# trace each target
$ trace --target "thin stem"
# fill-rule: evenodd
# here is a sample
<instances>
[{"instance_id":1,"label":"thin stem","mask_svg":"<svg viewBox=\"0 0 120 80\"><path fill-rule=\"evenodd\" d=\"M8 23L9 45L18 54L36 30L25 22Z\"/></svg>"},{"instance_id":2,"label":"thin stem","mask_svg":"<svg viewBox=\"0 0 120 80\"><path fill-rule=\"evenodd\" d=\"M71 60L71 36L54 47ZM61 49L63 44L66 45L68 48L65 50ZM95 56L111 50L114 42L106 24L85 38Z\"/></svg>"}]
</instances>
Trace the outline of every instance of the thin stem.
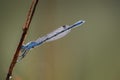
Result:
<instances>
[{"instance_id":1,"label":"thin stem","mask_svg":"<svg viewBox=\"0 0 120 80\"><path fill-rule=\"evenodd\" d=\"M17 59L19 55L21 47L24 41L27 34L27 32L29 28L31 21L33 17L33 15L35 11L38 1L39 0L33 0L31 6L30 5L30 10L29 10L25 24L23 27L23 32L21 36L20 40L15 53L9 68L6 78L6 80L10 80L10 79L12 75L13 70L16 64Z\"/></svg>"}]
</instances>

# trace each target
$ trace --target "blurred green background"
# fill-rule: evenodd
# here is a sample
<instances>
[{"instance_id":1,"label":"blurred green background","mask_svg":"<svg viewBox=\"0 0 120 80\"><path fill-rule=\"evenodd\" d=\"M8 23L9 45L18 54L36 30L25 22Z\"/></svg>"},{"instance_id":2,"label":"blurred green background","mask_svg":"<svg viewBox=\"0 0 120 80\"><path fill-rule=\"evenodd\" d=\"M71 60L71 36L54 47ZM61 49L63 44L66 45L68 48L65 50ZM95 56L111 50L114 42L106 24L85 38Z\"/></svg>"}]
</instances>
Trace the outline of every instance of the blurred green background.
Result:
<instances>
[{"instance_id":1,"label":"blurred green background","mask_svg":"<svg viewBox=\"0 0 120 80\"><path fill-rule=\"evenodd\" d=\"M86 23L80 27L76 28L77 29L72 30L70 34L63 38L53 42L47 43L30 51L28 55L19 63L16 66L13 73L13 77L16 80L120 80L120 21L120 0L40 0L38 4L29 30L28 35L25 41L25 43L30 41L35 40L40 37L65 24L69 25L81 19L86 21ZM0 80L5 80L6 75L11 61L19 41L22 31L22 26L24 25L29 8L32 0L0 0Z\"/></svg>"}]
</instances>

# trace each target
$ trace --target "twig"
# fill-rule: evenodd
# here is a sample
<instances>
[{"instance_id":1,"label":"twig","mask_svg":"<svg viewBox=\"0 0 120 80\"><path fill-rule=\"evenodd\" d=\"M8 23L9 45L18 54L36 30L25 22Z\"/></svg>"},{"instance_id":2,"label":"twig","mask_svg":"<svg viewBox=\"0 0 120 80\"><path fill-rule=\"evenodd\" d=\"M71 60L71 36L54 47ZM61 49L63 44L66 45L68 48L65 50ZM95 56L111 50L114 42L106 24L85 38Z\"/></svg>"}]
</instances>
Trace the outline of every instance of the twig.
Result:
<instances>
[{"instance_id":1,"label":"twig","mask_svg":"<svg viewBox=\"0 0 120 80\"><path fill-rule=\"evenodd\" d=\"M11 76L12 78L12 73L14 68L16 64L17 59L19 55L21 47L23 43L26 36L27 32L29 28L29 26L33 17L34 11L35 13L36 6L38 2L38 0L33 0L29 11L27 17L25 24L23 27L23 32L21 36L21 38L15 53L9 68L6 78L6 80L10 80Z\"/></svg>"}]
</instances>

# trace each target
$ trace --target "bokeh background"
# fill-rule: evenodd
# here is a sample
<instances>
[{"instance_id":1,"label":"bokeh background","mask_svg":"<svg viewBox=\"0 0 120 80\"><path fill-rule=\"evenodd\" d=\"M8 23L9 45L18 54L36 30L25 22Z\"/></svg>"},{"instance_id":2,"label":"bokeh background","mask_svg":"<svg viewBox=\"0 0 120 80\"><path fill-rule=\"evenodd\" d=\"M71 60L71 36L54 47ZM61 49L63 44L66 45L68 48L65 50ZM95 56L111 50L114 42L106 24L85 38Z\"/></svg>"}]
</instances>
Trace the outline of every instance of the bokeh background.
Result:
<instances>
[{"instance_id":1,"label":"bokeh background","mask_svg":"<svg viewBox=\"0 0 120 80\"><path fill-rule=\"evenodd\" d=\"M34 40L33 41L40 37L65 24L69 25L81 19L86 21L86 23L80 27L74 29L67 36L63 38L53 42L47 43L30 51L28 55L19 63L16 66L13 73L13 78L16 80L120 80L120 0L40 0L38 4L29 30L28 35L24 43ZM0 0L0 80L5 80L6 75L11 61L19 41L22 31L22 26L24 25L29 8L32 0Z\"/></svg>"}]
</instances>

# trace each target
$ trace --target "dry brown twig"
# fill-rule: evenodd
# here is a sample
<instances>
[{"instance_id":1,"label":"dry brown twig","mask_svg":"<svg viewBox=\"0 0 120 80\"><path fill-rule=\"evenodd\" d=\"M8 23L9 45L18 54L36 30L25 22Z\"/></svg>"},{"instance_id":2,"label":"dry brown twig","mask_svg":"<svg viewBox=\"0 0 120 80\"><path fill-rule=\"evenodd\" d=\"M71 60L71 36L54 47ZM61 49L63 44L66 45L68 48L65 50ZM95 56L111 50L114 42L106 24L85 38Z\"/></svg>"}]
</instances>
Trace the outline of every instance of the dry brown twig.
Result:
<instances>
[{"instance_id":1,"label":"dry brown twig","mask_svg":"<svg viewBox=\"0 0 120 80\"><path fill-rule=\"evenodd\" d=\"M11 63L6 77L6 80L10 80L11 76L12 78L12 73L14 68L16 64L16 62L18 58L20 51L22 45L24 41L27 34L27 32L29 28L31 21L33 17L33 15L35 11L38 1L39 0L33 0L31 6L30 5L30 10L29 10L25 24L23 27L23 32L20 39L19 43L16 50Z\"/></svg>"}]
</instances>

